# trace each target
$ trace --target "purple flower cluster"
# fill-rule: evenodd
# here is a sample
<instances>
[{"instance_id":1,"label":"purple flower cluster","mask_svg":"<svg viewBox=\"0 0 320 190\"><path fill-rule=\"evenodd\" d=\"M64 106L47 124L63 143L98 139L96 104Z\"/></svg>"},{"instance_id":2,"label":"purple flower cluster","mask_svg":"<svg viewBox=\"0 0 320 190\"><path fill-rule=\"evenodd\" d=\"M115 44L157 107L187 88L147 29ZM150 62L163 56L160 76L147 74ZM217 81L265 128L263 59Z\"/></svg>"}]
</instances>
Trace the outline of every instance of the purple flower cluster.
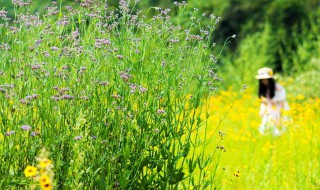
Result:
<instances>
[{"instance_id":1,"label":"purple flower cluster","mask_svg":"<svg viewBox=\"0 0 320 190\"><path fill-rule=\"evenodd\" d=\"M28 125L22 125L21 128L22 129L25 131L28 131L32 129L32 127Z\"/></svg>"},{"instance_id":2,"label":"purple flower cluster","mask_svg":"<svg viewBox=\"0 0 320 190\"><path fill-rule=\"evenodd\" d=\"M57 94L56 94L52 96L51 95L51 99L56 100L54 101L67 100L71 100L75 99L75 97L71 95L64 93L66 92L70 91L69 90L68 86L67 88L61 88L57 86L56 86L52 88L57 91Z\"/></svg>"},{"instance_id":3,"label":"purple flower cluster","mask_svg":"<svg viewBox=\"0 0 320 190\"><path fill-rule=\"evenodd\" d=\"M34 136L40 135L40 133L36 131L34 131L30 133L32 135L30 136L36 137Z\"/></svg>"},{"instance_id":4,"label":"purple flower cluster","mask_svg":"<svg viewBox=\"0 0 320 190\"><path fill-rule=\"evenodd\" d=\"M9 136L15 134L15 131L12 130L8 132L3 133L5 134L5 136Z\"/></svg>"},{"instance_id":5,"label":"purple flower cluster","mask_svg":"<svg viewBox=\"0 0 320 190\"><path fill-rule=\"evenodd\" d=\"M83 139L82 138L82 136L76 136L74 139L75 141Z\"/></svg>"}]
</instances>

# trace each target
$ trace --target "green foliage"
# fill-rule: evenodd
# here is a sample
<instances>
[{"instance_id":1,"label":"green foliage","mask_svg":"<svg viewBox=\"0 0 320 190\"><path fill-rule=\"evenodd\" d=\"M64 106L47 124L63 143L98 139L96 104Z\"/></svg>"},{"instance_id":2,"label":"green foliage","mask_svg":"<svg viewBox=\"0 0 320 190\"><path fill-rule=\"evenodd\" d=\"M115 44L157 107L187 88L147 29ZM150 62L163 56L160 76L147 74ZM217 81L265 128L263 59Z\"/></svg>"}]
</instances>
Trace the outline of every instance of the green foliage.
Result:
<instances>
[{"instance_id":1,"label":"green foliage","mask_svg":"<svg viewBox=\"0 0 320 190\"><path fill-rule=\"evenodd\" d=\"M230 29L223 29L228 30L237 34L237 39L232 41L227 48L219 62L221 68L220 73L225 80L226 86L232 85L240 88L243 83L254 86L256 82L254 77L259 67L269 66L274 69L277 73L283 75L282 79L296 78L295 82L297 87L289 87L290 93L297 94L298 92L306 96L310 96L315 97L320 95L319 88L313 88L314 78L319 72L318 68L320 55L318 49L320 48L319 43L319 10L318 6L310 6L317 4L313 1L304 2L295 0L289 1L276 0L274 1L256 1L251 4L246 1L239 2L237 1L232 1L233 5L230 5L229 10L225 15L234 15L232 16L222 17L223 19L218 27L225 27ZM299 90L303 86L311 90ZM232 21L233 17L237 21ZM219 32L224 31L219 28ZM314 73L309 75L305 73ZM239 15L240 19L235 16Z\"/></svg>"},{"instance_id":2,"label":"green foliage","mask_svg":"<svg viewBox=\"0 0 320 190\"><path fill-rule=\"evenodd\" d=\"M273 67L274 56L273 58L275 44L271 34L272 32L270 24L266 24L264 31L254 34L256 35L249 36L243 40L238 49L237 55L232 56L232 53L228 56L222 58L221 62L224 64L220 66L219 74L225 77L222 78L226 79L224 82L225 86L232 86L239 87L243 84L251 84L258 69L265 66ZM236 59L231 60L233 56Z\"/></svg>"},{"instance_id":3,"label":"green foliage","mask_svg":"<svg viewBox=\"0 0 320 190\"><path fill-rule=\"evenodd\" d=\"M132 14L127 4L122 3L116 12L99 1L95 1L66 12L59 5L51 4L41 18L28 13L30 7L20 7L17 11L16 20L10 24L5 20L1 28L0 69L0 132L0 162L1 189L25 188L27 183L21 171L28 165L34 165L36 156L42 147L46 147L51 153L50 157L54 163L54 186L58 189L176 189L184 187L200 189L213 187L217 180L207 175L208 167L214 157L213 152L204 152L207 141L198 135L200 130L206 130L206 121L202 116L207 110L201 110L202 100L211 95L220 84L220 80L213 69L214 63L211 53L210 33L192 34L195 20L189 20L189 32L184 31L161 12L167 10L156 10L157 16L151 19L138 14ZM32 131L25 131L20 127L26 124L32 126ZM182 11L184 6L179 6L177 11Z\"/></svg>"}]
</instances>

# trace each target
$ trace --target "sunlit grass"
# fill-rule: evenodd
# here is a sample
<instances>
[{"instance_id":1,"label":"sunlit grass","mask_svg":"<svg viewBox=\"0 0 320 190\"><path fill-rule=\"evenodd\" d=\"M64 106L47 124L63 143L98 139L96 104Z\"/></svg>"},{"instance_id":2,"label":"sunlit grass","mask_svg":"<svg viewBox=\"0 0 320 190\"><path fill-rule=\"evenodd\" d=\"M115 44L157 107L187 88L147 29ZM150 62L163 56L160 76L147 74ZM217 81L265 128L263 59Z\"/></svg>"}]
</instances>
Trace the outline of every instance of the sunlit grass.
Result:
<instances>
[{"instance_id":1,"label":"sunlit grass","mask_svg":"<svg viewBox=\"0 0 320 190\"><path fill-rule=\"evenodd\" d=\"M318 126L320 119L320 98L306 99L302 95L294 96L289 95L288 100L291 108L288 114L290 119L286 124L286 130L281 136L277 137L270 135L263 136L257 131L261 121L258 114L260 101L253 92L253 89L249 89L248 92L240 93L236 93L232 91L221 91L218 96L212 97L209 101L209 110L219 110L210 117L208 123L208 135L216 137L214 143L207 147L206 151L211 151L215 149L218 142L226 151L222 151L220 162L218 168L218 174L221 175L222 189L315 189L320 186L319 173L319 160L320 130ZM224 117L223 113L229 112L227 116L222 123L218 130L224 134L221 141L218 133L212 133L216 128L218 119ZM234 104L232 105L233 100L238 96ZM216 168L210 168L212 172Z\"/></svg>"}]
</instances>

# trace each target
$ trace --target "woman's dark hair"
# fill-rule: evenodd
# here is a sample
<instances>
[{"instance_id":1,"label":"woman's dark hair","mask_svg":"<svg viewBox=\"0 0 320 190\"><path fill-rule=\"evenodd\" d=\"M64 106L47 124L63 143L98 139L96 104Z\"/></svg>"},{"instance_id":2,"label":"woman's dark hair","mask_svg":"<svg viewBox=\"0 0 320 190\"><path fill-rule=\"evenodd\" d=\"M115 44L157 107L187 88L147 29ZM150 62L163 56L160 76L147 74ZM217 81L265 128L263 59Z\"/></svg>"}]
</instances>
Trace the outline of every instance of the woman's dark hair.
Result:
<instances>
[{"instance_id":1,"label":"woman's dark hair","mask_svg":"<svg viewBox=\"0 0 320 190\"><path fill-rule=\"evenodd\" d=\"M274 97L275 93L275 80L273 78L269 78L268 81L269 81L267 86L262 83L262 80L259 80L259 93L258 91L259 98L264 97L266 98L267 96L267 89L269 89L269 94L268 94L271 99Z\"/></svg>"}]
</instances>

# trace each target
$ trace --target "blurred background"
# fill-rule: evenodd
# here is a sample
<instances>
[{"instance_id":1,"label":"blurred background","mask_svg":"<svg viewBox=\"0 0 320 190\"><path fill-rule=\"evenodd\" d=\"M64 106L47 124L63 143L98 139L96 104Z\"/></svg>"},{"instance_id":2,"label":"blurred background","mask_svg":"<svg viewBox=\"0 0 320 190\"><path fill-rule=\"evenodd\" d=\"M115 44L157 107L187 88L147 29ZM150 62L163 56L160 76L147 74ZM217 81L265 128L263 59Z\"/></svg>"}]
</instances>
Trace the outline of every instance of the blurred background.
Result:
<instances>
[{"instance_id":1,"label":"blurred background","mask_svg":"<svg viewBox=\"0 0 320 190\"><path fill-rule=\"evenodd\" d=\"M240 89L243 84L247 84L248 88L256 89L258 83L254 78L258 69L265 66L272 67L279 76L278 79L286 88L289 93L295 95L300 95L306 97L320 97L320 18L320 0L188 0L186 10L180 23L184 23L183 19L187 19L191 16L188 14L196 8L200 10L197 13L201 18L204 12L207 18L211 13L221 18L214 31L212 43L216 43L213 54L218 55L227 37L236 35L235 39L231 38L219 59L216 66L220 75L224 80L223 88L229 88ZM174 5L174 0L141 0L136 8L145 12L150 7L170 8L172 21L174 22L177 15L177 11ZM46 5L53 2L50 0L33 0L33 4L31 8L31 12L43 12ZM14 18L14 9L11 0L0 0L0 9L4 8L8 11L10 16ZM61 3L63 10L66 5L79 6L74 0L58 0L57 5ZM110 0L106 1L110 8L115 8L119 5L119 0ZM210 19L202 19L201 23L205 29ZM149 17L156 13L151 10L148 14Z\"/></svg>"}]
</instances>

